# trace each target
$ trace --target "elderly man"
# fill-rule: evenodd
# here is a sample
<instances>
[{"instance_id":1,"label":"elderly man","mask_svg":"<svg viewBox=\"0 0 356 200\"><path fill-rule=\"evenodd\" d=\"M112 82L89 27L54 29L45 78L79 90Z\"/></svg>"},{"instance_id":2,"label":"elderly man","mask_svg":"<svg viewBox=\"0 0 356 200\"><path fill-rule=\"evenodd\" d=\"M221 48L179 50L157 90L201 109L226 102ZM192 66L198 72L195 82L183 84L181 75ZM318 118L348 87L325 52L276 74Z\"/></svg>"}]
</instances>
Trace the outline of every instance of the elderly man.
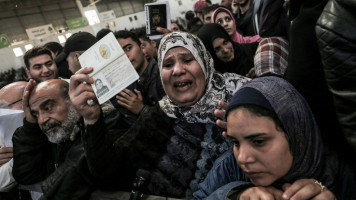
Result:
<instances>
[{"instance_id":1,"label":"elderly man","mask_svg":"<svg viewBox=\"0 0 356 200\"><path fill-rule=\"evenodd\" d=\"M53 79L36 84L35 80L30 80L26 87L23 97L23 107L25 114L24 125L16 130L13 137L14 153L14 157L13 176L18 183L26 185L34 184L42 181L41 185L44 195L48 199L73 199L74 197L80 199L88 199L91 190L93 186L92 180L88 170L80 136L80 115L72 105L68 95L69 85L65 80Z\"/></svg>"},{"instance_id":2,"label":"elderly man","mask_svg":"<svg viewBox=\"0 0 356 200\"><path fill-rule=\"evenodd\" d=\"M27 82L23 81L18 81L20 82L15 82L7 85L0 90L0 108L5 109L22 110L22 95ZM13 147L1 147L0 150L0 192L8 191L17 184L12 176L12 172L13 160L12 161L13 153ZM9 124L7 124L7 129L9 128ZM12 130L7 130L10 131Z\"/></svg>"},{"instance_id":3,"label":"elderly man","mask_svg":"<svg viewBox=\"0 0 356 200\"><path fill-rule=\"evenodd\" d=\"M54 60L53 59L52 54L50 50L44 47L34 47L26 52L24 56L24 60L26 67L26 73L28 77L33 79L37 82L41 82L47 80L58 78L58 69L56 64Z\"/></svg>"}]
</instances>

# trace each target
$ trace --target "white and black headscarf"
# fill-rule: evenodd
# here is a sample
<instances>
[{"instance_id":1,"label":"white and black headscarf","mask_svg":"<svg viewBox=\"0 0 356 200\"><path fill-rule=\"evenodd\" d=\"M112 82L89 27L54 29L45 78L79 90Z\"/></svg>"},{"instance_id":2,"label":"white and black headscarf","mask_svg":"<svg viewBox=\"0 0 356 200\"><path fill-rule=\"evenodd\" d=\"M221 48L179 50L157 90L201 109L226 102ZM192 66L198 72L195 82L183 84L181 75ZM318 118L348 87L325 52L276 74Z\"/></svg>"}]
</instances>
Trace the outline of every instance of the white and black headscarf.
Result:
<instances>
[{"instance_id":1,"label":"white and black headscarf","mask_svg":"<svg viewBox=\"0 0 356 200\"><path fill-rule=\"evenodd\" d=\"M205 92L198 102L190 106L181 106L172 101L167 94L159 103L161 108L169 117L170 117L179 119L191 123L215 123L217 119L214 115L214 110L218 108L218 101L221 100L227 102L231 99L232 95L245 83L251 79L236 74L228 73L222 74L215 72L213 59L199 38L193 34L182 32L174 32L167 35L162 39L158 52L158 65L161 74L163 59L166 53L171 49L175 47L184 47L190 51L200 65L205 75L206 85ZM163 86L165 90L164 83Z\"/></svg>"}]
</instances>

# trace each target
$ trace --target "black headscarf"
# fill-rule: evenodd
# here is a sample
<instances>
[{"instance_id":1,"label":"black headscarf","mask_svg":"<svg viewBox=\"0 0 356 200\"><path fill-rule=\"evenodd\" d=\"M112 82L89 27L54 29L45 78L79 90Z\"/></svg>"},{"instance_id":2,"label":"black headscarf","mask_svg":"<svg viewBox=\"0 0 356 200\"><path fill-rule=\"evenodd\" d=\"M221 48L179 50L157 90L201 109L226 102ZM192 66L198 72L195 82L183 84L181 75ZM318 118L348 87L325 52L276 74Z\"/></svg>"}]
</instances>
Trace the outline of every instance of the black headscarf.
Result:
<instances>
[{"instance_id":1,"label":"black headscarf","mask_svg":"<svg viewBox=\"0 0 356 200\"><path fill-rule=\"evenodd\" d=\"M258 43L239 44L232 41L232 40L226 31L222 26L217 24L212 23L210 24L206 24L198 31L197 36L203 41L204 45L211 55L214 61L214 65L216 70L222 73L226 72L235 73L244 76L248 73L250 69L254 67L254 61L253 63L255 53L258 45ZM229 41L233 44L235 58L230 62L224 62L217 58L215 51L213 47L213 41L217 38L223 38Z\"/></svg>"},{"instance_id":2,"label":"black headscarf","mask_svg":"<svg viewBox=\"0 0 356 200\"><path fill-rule=\"evenodd\" d=\"M233 97L230 102L226 111L227 113L238 106L248 104L256 105L272 111L277 115L285 131L293 158L293 163L291 168L288 173L273 185L281 186L284 183L291 183L302 178L313 178L317 180L322 181L324 185L329 186L331 185L333 181L325 170L325 164L322 158L323 151L321 137L316 122L310 109L306 101L297 91L293 86L282 78L272 76L270 77L263 77L254 79L243 86Z\"/></svg>"}]
</instances>

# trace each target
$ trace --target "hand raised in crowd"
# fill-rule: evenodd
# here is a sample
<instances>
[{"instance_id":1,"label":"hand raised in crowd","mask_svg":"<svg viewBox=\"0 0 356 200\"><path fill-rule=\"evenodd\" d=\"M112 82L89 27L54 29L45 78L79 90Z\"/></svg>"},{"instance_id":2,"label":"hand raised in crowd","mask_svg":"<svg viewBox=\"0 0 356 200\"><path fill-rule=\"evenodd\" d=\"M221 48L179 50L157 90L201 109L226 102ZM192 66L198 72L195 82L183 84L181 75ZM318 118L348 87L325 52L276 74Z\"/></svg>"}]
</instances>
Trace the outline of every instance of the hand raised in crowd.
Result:
<instances>
[{"instance_id":1,"label":"hand raised in crowd","mask_svg":"<svg viewBox=\"0 0 356 200\"><path fill-rule=\"evenodd\" d=\"M36 84L36 83L37 82L32 79L30 79L24 90L23 97L23 109L25 116L27 122L33 123L37 123L37 121L35 117L31 114L31 111L29 105L29 99L30 95Z\"/></svg>"},{"instance_id":2,"label":"hand raised in crowd","mask_svg":"<svg viewBox=\"0 0 356 200\"><path fill-rule=\"evenodd\" d=\"M283 192L284 191L279 190L272 186L268 186L270 187L252 187L245 190L240 194L240 196L239 200L281 200L285 200L282 198Z\"/></svg>"},{"instance_id":3,"label":"hand raised in crowd","mask_svg":"<svg viewBox=\"0 0 356 200\"><path fill-rule=\"evenodd\" d=\"M214 111L214 115L219 118L221 118L216 121L216 123L217 125L225 130L227 129L227 125L225 117L226 112L225 112L227 108L228 104L227 103L223 101L219 101L218 104L219 107L221 107L221 109L217 109ZM223 134L223 136L225 132L226 134L226 131L224 131Z\"/></svg>"},{"instance_id":4,"label":"hand raised in crowd","mask_svg":"<svg viewBox=\"0 0 356 200\"><path fill-rule=\"evenodd\" d=\"M0 167L6 163L13 158L13 147L4 147L0 148Z\"/></svg>"},{"instance_id":5,"label":"hand raised in crowd","mask_svg":"<svg viewBox=\"0 0 356 200\"><path fill-rule=\"evenodd\" d=\"M291 184L287 183L283 185L283 189L284 191L283 195L283 199L287 200L297 200L295 199L302 200L310 200L308 199L315 200L336 200L336 198L333 193L320 183L318 183L313 179L300 179Z\"/></svg>"},{"instance_id":6,"label":"hand raised in crowd","mask_svg":"<svg viewBox=\"0 0 356 200\"><path fill-rule=\"evenodd\" d=\"M129 89L125 89L122 91L116 96L118 104L126 108L130 111L136 115L138 115L141 111L144 106L143 102L143 98L141 92L135 89L135 93L129 90Z\"/></svg>"},{"instance_id":7,"label":"hand raised in crowd","mask_svg":"<svg viewBox=\"0 0 356 200\"><path fill-rule=\"evenodd\" d=\"M237 0L233 0L231 3L231 7L233 15L234 14L236 14L238 10Z\"/></svg>"},{"instance_id":8,"label":"hand raised in crowd","mask_svg":"<svg viewBox=\"0 0 356 200\"><path fill-rule=\"evenodd\" d=\"M86 67L81 69L71 76L70 80L69 93L70 99L73 105L81 115L84 119L85 125L93 124L99 119L101 111L100 105L99 105L95 94L90 84L94 83L94 79L87 75L93 71L93 67ZM88 101L94 101L94 105L88 105Z\"/></svg>"},{"instance_id":9,"label":"hand raised in crowd","mask_svg":"<svg viewBox=\"0 0 356 200\"><path fill-rule=\"evenodd\" d=\"M163 34L162 37L163 37L172 32L171 30L165 28L159 27L157 27L156 30L157 31Z\"/></svg>"}]
</instances>

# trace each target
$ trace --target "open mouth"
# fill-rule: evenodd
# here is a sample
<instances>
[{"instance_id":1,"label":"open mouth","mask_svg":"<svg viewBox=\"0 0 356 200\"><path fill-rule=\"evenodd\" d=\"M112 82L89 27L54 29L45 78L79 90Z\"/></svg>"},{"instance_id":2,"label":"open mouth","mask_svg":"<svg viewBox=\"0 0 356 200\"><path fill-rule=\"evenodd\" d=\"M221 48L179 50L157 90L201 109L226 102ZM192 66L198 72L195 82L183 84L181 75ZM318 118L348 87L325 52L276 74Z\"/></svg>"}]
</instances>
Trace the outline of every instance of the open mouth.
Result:
<instances>
[{"instance_id":1,"label":"open mouth","mask_svg":"<svg viewBox=\"0 0 356 200\"><path fill-rule=\"evenodd\" d=\"M178 82L174 83L174 87L179 89L186 88L192 85L192 82L190 81L185 81L183 82Z\"/></svg>"}]
</instances>

